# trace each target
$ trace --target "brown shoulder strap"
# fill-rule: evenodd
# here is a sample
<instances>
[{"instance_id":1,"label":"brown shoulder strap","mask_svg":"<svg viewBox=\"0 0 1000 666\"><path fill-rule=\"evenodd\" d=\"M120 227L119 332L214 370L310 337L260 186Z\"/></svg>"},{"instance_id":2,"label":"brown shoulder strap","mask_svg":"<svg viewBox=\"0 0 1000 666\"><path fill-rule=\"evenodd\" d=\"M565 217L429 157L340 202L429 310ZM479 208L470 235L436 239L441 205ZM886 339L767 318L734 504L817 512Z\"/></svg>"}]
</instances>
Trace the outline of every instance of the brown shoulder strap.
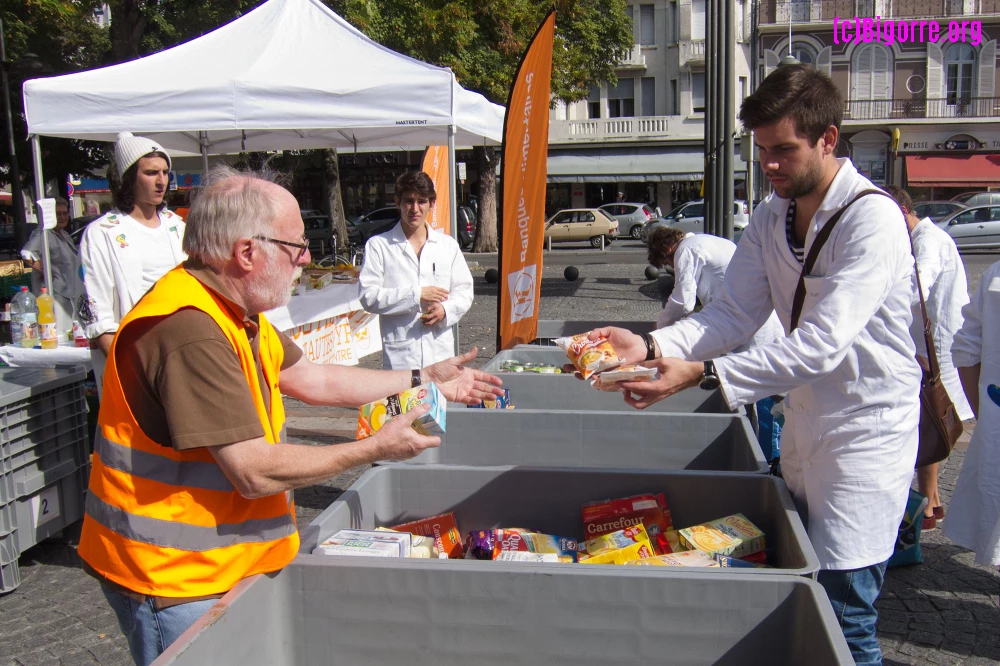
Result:
<instances>
[{"instance_id":1,"label":"brown shoulder strap","mask_svg":"<svg viewBox=\"0 0 1000 666\"><path fill-rule=\"evenodd\" d=\"M871 194L876 194L892 198L886 193L877 189L867 189L857 194L854 198L841 208L828 220L817 234L804 261L798 284L794 295L790 326L790 332L796 329L800 318L806 292L805 279L811 272L820 251L832 232L833 228L848 208L860 199Z\"/></svg>"},{"instance_id":2,"label":"brown shoulder strap","mask_svg":"<svg viewBox=\"0 0 1000 666\"><path fill-rule=\"evenodd\" d=\"M928 355L928 368L931 376L935 377L939 375L939 364L936 350L934 346L932 332L932 323L928 316L927 311L926 304L922 289L916 255L914 249L912 241L912 236L910 236L911 253L914 259L914 268L921 307L922 316L924 324L923 328L926 347Z\"/></svg>"}]
</instances>

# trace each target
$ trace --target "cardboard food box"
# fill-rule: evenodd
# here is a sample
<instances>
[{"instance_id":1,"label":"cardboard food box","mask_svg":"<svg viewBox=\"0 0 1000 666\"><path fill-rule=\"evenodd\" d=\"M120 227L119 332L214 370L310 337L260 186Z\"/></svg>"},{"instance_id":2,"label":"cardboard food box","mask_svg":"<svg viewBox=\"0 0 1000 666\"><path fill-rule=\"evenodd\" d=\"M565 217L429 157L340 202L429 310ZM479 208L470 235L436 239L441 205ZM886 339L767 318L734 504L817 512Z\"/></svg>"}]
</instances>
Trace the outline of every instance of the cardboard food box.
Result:
<instances>
[{"instance_id":1,"label":"cardboard food box","mask_svg":"<svg viewBox=\"0 0 1000 666\"><path fill-rule=\"evenodd\" d=\"M638 495L629 497L589 503L582 507L582 518L587 540L638 525L643 525L652 544L661 550L661 543L669 543L665 540L659 539L659 535L669 535L672 530L672 519L663 493Z\"/></svg>"},{"instance_id":2,"label":"cardboard food box","mask_svg":"<svg viewBox=\"0 0 1000 666\"><path fill-rule=\"evenodd\" d=\"M411 555L412 538L409 533L384 531L364 530L341 530L321 543L313 550L313 554L390 557L407 557Z\"/></svg>"},{"instance_id":3,"label":"cardboard food box","mask_svg":"<svg viewBox=\"0 0 1000 666\"><path fill-rule=\"evenodd\" d=\"M712 555L728 555L736 558L740 558L760 552L765 548L764 534L742 514L738 513L702 524L678 530L678 535L682 546L689 549L697 549Z\"/></svg>"},{"instance_id":4,"label":"cardboard food box","mask_svg":"<svg viewBox=\"0 0 1000 666\"><path fill-rule=\"evenodd\" d=\"M652 550L647 542L635 543L627 547L614 550L610 550L597 555L579 560L583 564L617 564L621 565L634 561L653 557L655 554Z\"/></svg>"},{"instance_id":5,"label":"cardboard food box","mask_svg":"<svg viewBox=\"0 0 1000 666\"><path fill-rule=\"evenodd\" d=\"M701 551L693 550L662 555L628 562L629 565L650 566L685 566L709 568L718 568L722 565L710 555Z\"/></svg>"},{"instance_id":6,"label":"cardboard food box","mask_svg":"<svg viewBox=\"0 0 1000 666\"><path fill-rule=\"evenodd\" d=\"M392 396L363 405L359 410L357 433L357 439L363 439L374 434L393 418L409 411L422 404L429 404L431 408L429 412L415 421L412 427L421 434L429 436L444 434L446 426L446 400L434 383L428 383L404 391Z\"/></svg>"},{"instance_id":7,"label":"cardboard food box","mask_svg":"<svg viewBox=\"0 0 1000 666\"><path fill-rule=\"evenodd\" d=\"M592 539L581 544L579 550L588 557L596 556L611 551L629 547L637 543L643 543L651 547L649 538L644 526L640 524Z\"/></svg>"},{"instance_id":8,"label":"cardboard food box","mask_svg":"<svg viewBox=\"0 0 1000 666\"><path fill-rule=\"evenodd\" d=\"M458 559L464 557L465 552L461 534L458 529L454 514L450 512L394 526L390 529L397 531L433 537L439 553L438 557L443 559L447 558Z\"/></svg>"}]
</instances>

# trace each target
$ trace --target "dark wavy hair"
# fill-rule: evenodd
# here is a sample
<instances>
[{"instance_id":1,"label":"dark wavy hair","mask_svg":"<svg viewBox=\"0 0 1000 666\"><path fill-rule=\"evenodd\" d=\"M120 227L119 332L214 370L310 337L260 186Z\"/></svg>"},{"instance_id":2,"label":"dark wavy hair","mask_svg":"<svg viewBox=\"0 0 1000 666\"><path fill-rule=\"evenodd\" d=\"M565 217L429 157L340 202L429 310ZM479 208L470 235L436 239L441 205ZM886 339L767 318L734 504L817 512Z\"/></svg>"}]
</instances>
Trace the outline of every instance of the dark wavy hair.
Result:
<instances>
[{"instance_id":1,"label":"dark wavy hair","mask_svg":"<svg viewBox=\"0 0 1000 666\"><path fill-rule=\"evenodd\" d=\"M116 209L126 214L131 213L135 205L134 199L139 160L132 164L121 177L117 179L117 167L113 164L109 166L108 173L113 205ZM169 159L163 152L155 151L147 154L142 157L161 157L169 163ZM158 212L166 208L167 204L164 199L157 207Z\"/></svg>"},{"instance_id":2,"label":"dark wavy hair","mask_svg":"<svg viewBox=\"0 0 1000 666\"><path fill-rule=\"evenodd\" d=\"M436 193L433 181L429 175L422 171L410 171L401 175L397 180L395 184L395 197L400 200L404 194L411 192L418 194L416 195L427 197L432 204L436 201Z\"/></svg>"},{"instance_id":3,"label":"dark wavy hair","mask_svg":"<svg viewBox=\"0 0 1000 666\"><path fill-rule=\"evenodd\" d=\"M828 127L833 126L840 130L844 105L842 94L830 77L809 65L782 65L767 76L754 93L747 97L743 102L738 116L745 128L752 130L777 122L788 116L794 121L797 135L808 139L811 146L815 146L818 140L826 131Z\"/></svg>"},{"instance_id":4,"label":"dark wavy hair","mask_svg":"<svg viewBox=\"0 0 1000 666\"><path fill-rule=\"evenodd\" d=\"M648 240L648 263L656 268L661 268L666 265L666 261L672 254L668 249L682 241L685 237L686 233L680 229L669 227L660 227L653 231Z\"/></svg>"}]
</instances>

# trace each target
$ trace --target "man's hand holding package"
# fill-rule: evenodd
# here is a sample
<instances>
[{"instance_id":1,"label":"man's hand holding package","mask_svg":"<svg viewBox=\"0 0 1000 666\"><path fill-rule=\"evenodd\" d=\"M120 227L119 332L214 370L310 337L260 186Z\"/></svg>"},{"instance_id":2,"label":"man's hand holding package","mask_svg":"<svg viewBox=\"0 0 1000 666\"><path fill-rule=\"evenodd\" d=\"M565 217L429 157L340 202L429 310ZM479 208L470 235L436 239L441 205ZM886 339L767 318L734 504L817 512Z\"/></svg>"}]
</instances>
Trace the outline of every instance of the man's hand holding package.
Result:
<instances>
[{"instance_id":1,"label":"man's hand holding package","mask_svg":"<svg viewBox=\"0 0 1000 666\"><path fill-rule=\"evenodd\" d=\"M433 326L445 320L446 314L444 307L441 303L432 303L421 313L421 318L425 326Z\"/></svg>"},{"instance_id":2,"label":"man's hand holding package","mask_svg":"<svg viewBox=\"0 0 1000 666\"><path fill-rule=\"evenodd\" d=\"M643 338L623 328L613 327L606 327L591 331L589 335L591 340L607 339L614 349L618 356L622 359L624 364L642 363L646 357L646 348ZM574 373L579 379L583 378L572 364L563 365L564 372Z\"/></svg>"},{"instance_id":3,"label":"man's hand holding package","mask_svg":"<svg viewBox=\"0 0 1000 666\"><path fill-rule=\"evenodd\" d=\"M478 404L484 399L503 395L503 391L499 388L502 382L498 377L485 372L465 367L465 364L475 359L479 348L473 347L470 351L424 368L422 372L422 380L435 382L442 393L449 401L473 405Z\"/></svg>"},{"instance_id":4,"label":"man's hand holding package","mask_svg":"<svg viewBox=\"0 0 1000 666\"><path fill-rule=\"evenodd\" d=\"M416 456L426 449L439 447L440 443L440 437L422 435L411 427L414 422L430 410L430 405L423 404L395 417L369 438L369 442L374 443L380 452L379 459L405 460Z\"/></svg>"},{"instance_id":5,"label":"man's hand holding package","mask_svg":"<svg viewBox=\"0 0 1000 666\"><path fill-rule=\"evenodd\" d=\"M697 385L704 373L704 364L700 362L685 361L677 358L662 358L642 363L643 367L656 368L659 373L659 377L653 381L643 382L627 382L620 385L623 390L626 403L637 409L643 409L663 399L680 391Z\"/></svg>"}]
</instances>

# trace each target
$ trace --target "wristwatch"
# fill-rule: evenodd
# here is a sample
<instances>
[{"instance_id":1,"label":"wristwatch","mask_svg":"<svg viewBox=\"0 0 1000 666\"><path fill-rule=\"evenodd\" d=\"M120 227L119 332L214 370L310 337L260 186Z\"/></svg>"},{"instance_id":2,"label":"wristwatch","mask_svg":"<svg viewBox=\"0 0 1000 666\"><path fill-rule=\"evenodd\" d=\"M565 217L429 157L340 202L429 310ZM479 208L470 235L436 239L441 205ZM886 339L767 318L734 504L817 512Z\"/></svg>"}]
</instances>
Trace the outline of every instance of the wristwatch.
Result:
<instances>
[{"instance_id":1,"label":"wristwatch","mask_svg":"<svg viewBox=\"0 0 1000 666\"><path fill-rule=\"evenodd\" d=\"M411 388L415 388L421 385L421 369L412 369L411 372Z\"/></svg>"},{"instance_id":2,"label":"wristwatch","mask_svg":"<svg viewBox=\"0 0 1000 666\"><path fill-rule=\"evenodd\" d=\"M707 390L717 390L721 385L721 381L716 371L713 361L709 360L704 362L704 373L702 378L700 381L700 388Z\"/></svg>"}]
</instances>

